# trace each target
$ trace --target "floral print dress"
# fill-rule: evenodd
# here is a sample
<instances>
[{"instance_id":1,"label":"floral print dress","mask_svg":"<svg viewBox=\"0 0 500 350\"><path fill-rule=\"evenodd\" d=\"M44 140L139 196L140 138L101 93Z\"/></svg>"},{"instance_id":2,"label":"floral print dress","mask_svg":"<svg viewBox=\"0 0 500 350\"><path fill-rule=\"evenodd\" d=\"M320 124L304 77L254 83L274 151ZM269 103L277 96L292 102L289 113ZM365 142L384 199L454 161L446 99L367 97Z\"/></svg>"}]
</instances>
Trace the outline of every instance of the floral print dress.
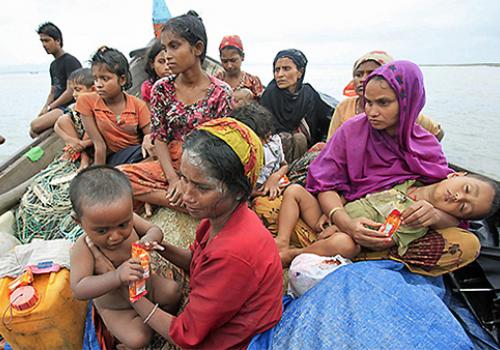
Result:
<instances>
[{"instance_id":1,"label":"floral print dress","mask_svg":"<svg viewBox=\"0 0 500 350\"><path fill-rule=\"evenodd\" d=\"M169 76L157 81L153 86L151 100L152 118L151 116L152 139L167 143L173 167L178 170L182 149L182 144L185 136L199 125L205 122L216 118L229 116L231 112L231 89L227 84L214 77L210 76L210 83L205 97L192 104L187 105L177 99L175 87L175 76ZM126 174L131 182L135 196L148 193L157 190L168 190L168 182L159 161L154 160L136 164L119 166L121 170Z\"/></svg>"}]
</instances>

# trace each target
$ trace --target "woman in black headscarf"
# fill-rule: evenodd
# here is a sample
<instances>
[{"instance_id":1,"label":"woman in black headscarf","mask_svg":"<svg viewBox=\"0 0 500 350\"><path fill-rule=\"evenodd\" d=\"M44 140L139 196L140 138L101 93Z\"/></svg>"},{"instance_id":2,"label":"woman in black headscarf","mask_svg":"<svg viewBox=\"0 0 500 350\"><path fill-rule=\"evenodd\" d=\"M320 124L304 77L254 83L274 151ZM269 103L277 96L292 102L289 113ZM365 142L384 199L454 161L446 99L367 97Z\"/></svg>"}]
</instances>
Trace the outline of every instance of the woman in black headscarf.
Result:
<instances>
[{"instance_id":1,"label":"woman in black headscarf","mask_svg":"<svg viewBox=\"0 0 500 350\"><path fill-rule=\"evenodd\" d=\"M306 152L308 146L323 140L328 129L329 121L333 108L322 100L320 96L309 83L303 84L307 60L305 56L300 50L290 49L278 52L273 62L274 78L268 85L261 98L261 104L270 110L274 116L274 125L282 140L286 160L290 162L298 158Z\"/></svg>"}]
</instances>

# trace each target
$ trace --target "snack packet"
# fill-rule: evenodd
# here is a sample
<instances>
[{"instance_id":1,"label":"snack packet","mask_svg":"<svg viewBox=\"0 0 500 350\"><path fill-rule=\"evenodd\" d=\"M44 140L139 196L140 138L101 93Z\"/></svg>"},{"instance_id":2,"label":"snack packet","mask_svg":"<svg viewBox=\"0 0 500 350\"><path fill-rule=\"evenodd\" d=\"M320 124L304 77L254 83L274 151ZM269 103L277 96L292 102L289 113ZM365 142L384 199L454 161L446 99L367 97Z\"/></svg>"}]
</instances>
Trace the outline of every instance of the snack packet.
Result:
<instances>
[{"instance_id":1,"label":"snack packet","mask_svg":"<svg viewBox=\"0 0 500 350\"><path fill-rule=\"evenodd\" d=\"M383 233L390 237L397 231L401 223L401 219L400 216L401 214L397 209L393 209L386 219L385 223L380 227L379 232Z\"/></svg>"},{"instance_id":2,"label":"snack packet","mask_svg":"<svg viewBox=\"0 0 500 350\"><path fill-rule=\"evenodd\" d=\"M129 283L129 299L132 303L144 296L148 294L146 287L146 281L150 276L150 257L149 252L145 249L143 245L139 243L132 243L132 248L131 252L132 258L139 258L144 272L143 275L144 278L140 280Z\"/></svg>"}]
</instances>

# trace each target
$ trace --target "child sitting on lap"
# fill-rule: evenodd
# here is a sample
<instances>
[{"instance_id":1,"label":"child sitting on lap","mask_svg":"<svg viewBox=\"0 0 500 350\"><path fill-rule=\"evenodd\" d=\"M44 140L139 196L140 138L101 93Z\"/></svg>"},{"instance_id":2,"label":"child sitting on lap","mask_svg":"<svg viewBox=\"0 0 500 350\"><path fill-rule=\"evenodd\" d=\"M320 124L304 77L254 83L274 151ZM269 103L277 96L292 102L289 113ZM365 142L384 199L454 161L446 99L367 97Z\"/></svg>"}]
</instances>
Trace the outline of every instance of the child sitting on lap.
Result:
<instances>
[{"instance_id":1,"label":"child sitting on lap","mask_svg":"<svg viewBox=\"0 0 500 350\"><path fill-rule=\"evenodd\" d=\"M500 207L500 190L497 184L486 178L476 175L467 175L463 173L453 173L446 179L434 184L419 187L414 180L407 181L388 190L368 195L360 199L347 203L341 210L345 210L351 218L365 218L363 223L378 230L393 209L400 210L402 219L408 219L411 215L415 215L425 202L459 219L480 219L493 215ZM359 253L361 248L350 236L345 233L337 231L335 226L324 227L333 219L323 214L317 199L304 188L298 185L292 185L285 190L278 218L278 234L276 239L283 265L287 267L296 255L303 253L312 253L324 256L334 256L339 254L346 258L353 258ZM428 227L412 227L401 225L397 232L385 239L394 240L398 247L398 254L402 256L406 251L409 244L427 233ZM299 249L289 247L292 233L299 217L318 234L317 240L308 247ZM329 216L334 216L337 209L333 209ZM438 222L435 227L440 227Z\"/></svg>"},{"instance_id":2,"label":"child sitting on lap","mask_svg":"<svg viewBox=\"0 0 500 350\"><path fill-rule=\"evenodd\" d=\"M118 170L107 166L94 166L84 170L75 177L70 186L70 196L76 220L86 233L76 241L71 253L71 287L75 298L85 300L94 298L94 303L108 330L124 345L131 348L140 348L146 346L150 341L153 331L138 315L124 294L129 283L141 279L142 271L135 270L132 263L137 261L131 258L131 245L139 240L148 247L155 247L164 238L161 229L133 213L133 203L131 186L126 176ZM146 297L170 313L176 312L180 296L177 284L173 281L152 274L148 280L148 293ZM115 269L102 274L96 274L95 257L91 250L92 244L96 248L111 262Z\"/></svg>"},{"instance_id":3,"label":"child sitting on lap","mask_svg":"<svg viewBox=\"0 0 500 350\"><path fill-rule=\"evenodd\" d=\"M260 138L264 147L264 165L262 169L253 192L253 196L264 196L268 195L270 199L274 199L280 192L281 188L285 187L288 183L286 176L288 168L284 155L281 140L278 134L274 134L274 130L271 113L264 107L254 102L253 102L236 109L233 113L233 117L246 125L254 131Z\"/></svg>"},{"instance_id":4,"label":"child sitting on lap","mask_svg":"<svg viewBox=\"0 0 500 350\"><path fill-rule=\"evenodd\" d=\"M86 134L79 114L74 109L75 103L67 107L68 113L63 115L58 118L54 126L54 130L64 141L66 145L63 157L70 160L76 160L80 156L80 170L90 166L90 157L85 151L93 144ZM73 96L76 101L81 94L95 92L94 79L90 68L79 68L71 73L68 79L68 85L73 91Z\"/></svg>"}]
</instances>

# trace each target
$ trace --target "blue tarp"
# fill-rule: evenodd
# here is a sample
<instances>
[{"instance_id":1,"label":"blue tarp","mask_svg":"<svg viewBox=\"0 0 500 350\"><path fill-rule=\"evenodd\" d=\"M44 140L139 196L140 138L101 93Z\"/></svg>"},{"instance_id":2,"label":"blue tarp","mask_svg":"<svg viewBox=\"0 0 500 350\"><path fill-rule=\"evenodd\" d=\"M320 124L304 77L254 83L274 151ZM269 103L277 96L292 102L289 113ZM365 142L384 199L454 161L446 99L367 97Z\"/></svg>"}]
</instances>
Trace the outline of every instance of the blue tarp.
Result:
<instances>
[{"instance_id":1,"label":"blue tarp","mask_svg":"<svg viewBox=\"0 0 500 350\"><path fill-rule=\"evenodd\" d=\"M249 346L249 350L268 349L278 350L283 349L396 349L474 349L474 345L464 329L444 302L449 298L442 278L427 277L411 273L400 263L393 261L369 261L348 265L334 272L301 297L289 303L285 310L281 321L271 330L256 337ZM485 337L484 331L476 324L478 335Z\"/></svg>"}]
</instances>

